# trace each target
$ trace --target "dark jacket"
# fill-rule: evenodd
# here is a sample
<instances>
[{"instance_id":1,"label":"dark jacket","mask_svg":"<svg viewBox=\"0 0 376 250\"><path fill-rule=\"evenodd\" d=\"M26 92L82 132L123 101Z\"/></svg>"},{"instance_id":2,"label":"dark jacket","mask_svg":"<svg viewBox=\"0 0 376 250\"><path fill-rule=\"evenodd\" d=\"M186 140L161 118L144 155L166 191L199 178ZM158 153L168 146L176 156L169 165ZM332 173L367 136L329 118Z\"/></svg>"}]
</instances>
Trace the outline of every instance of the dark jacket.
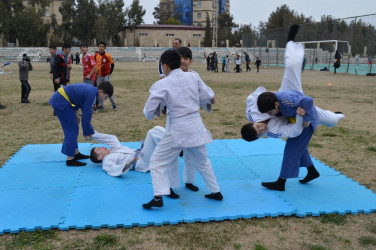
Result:
<instances>
[{"instance_id":1,"label":"dark jacket","mask_svg":"<svg viewBox=\"0 0 376 250\"><path fill-rule=\"evenodd\" d=\"M67 64L71 64L71 60L67 55L64 59L64 55L61 53L60 53L56 55L52 68L53 78L54 82L55 80L56 79L60 79L60 83L58 84L63 84L69 82L69 78L70 72L67 67Z\"/></svg>"}]
</instances>

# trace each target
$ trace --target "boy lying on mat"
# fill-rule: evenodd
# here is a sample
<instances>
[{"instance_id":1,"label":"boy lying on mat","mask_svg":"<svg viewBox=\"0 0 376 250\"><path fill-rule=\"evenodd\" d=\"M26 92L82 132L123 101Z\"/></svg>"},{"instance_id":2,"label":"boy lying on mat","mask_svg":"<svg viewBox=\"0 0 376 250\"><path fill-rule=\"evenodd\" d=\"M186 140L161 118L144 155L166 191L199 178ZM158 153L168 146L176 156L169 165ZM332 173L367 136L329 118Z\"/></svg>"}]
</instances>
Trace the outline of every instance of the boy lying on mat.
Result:
<instances>
[{"instance_id":1,"label":"boy lying on mat","mask_svg":"<svg viewBox=\"0 0 376 250\"><path fill-rule=\"evenodd\" d=\"M164 135L166 129L160 126L156 126L149 130L141 149L131 149L120 144L120 142L116 136L112 135L95 132L91 137L92 140L108 145L111 148L103 147L95 147L91 150L90 157L91 161L95 163L102 163L102 167L105 172L110 175L116 177L126 174L129 170L133 170L141 172L146 172L150 170L149 165L151 156L156 146ZM166 196L175 199L180 197L171 189L179 187L179 178L178 159L176 156L176 164L169 169L168 175L170 182L170 194Z\"/></svg>"},{"instance_id":2,"label":"boy lying on mat","mask_svg":"<svg viewBox=\"0 0 376 250\"><path fill-rule=\"evenodd\" d=\"M102 163L104 172L112 176L120 176L127 173L131 169L141 172L145 172L149 171L149 163L151 155L153 152L156 145L165 134L165 128L157 126L148 131L145 141L143 144L141 149L132 149L122 145L117 137L113 135L95 132L91 137L91 139L100 143L108 145L111 148L105 147L93 147L90 154L91 161L95 163Z\"/></svg>"}]
</instances>

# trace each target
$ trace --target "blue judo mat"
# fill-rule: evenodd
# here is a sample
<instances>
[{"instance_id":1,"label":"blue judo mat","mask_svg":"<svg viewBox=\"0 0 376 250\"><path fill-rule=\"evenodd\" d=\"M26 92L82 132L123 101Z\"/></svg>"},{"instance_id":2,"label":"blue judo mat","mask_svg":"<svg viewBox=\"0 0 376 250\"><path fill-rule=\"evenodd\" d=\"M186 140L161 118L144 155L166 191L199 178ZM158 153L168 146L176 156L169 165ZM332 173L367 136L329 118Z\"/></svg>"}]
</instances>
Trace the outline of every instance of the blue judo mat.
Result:
<instances>
[{"instance_id":1,"label":"blue judo mat","mask_svg":"<svg viewBox=\"0 0 376 250\"><path fill-rule=\"evenodd\" d=\"M181 187L176 190L181 198L174 200L164 197L164 207L150 210L142 209L141 204L149 201L153 195L150 174L131 171L123 177L110 177L96 164L90 162L84 167L65 167L65 156L60 153L61 144L39 145L26 145L10 158L0 170L0 234L24 231L45 230L56 228L63 230L93 228L111 228L170 224L230 220L241 218L286 216L295 215L301 217L309 215L317 216L321 214L333 213L344 214L370 213L376 210L376 194L314 158L314 164L322 176L306 185L300 184L297 179L288 179L285 192L267 190L261 186L261 181L273 181L278 177L284 149L285 141L277 139L260 139L251 143L240 140L216 140L208 145L208 153L224 199L220 202L206 199L203 195L208 193L202 178L197 174L195 184L201 189L196 193L185 188L181 180ZM94 144L84 143L79 145L80 151L87 154ZM139 148L139 143L122 143L132 148ZM306 169L302 167L299 178L305 177ZM179 159L181 174L183 167L183 160Z\"/></svg>"}]
</instances>

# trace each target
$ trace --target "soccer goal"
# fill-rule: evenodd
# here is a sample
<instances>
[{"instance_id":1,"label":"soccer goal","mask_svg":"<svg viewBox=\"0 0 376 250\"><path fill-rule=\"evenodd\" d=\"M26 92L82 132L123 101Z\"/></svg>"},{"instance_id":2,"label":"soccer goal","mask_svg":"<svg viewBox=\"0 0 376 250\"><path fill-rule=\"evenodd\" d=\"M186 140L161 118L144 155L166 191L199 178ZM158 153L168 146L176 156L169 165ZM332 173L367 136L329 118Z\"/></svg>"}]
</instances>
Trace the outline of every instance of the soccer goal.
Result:
<instances>
[{"instance_id":1,"label":"soccer goal","mask_svg":"<svg viewBox=\"0 0 376 250\"><path fill-rule=\"evenodd\" d=\"M341 55L341 71L344 72L348 71L348 64L350 60L351 56L351 47L348 41L338 40L322 40L318 41L305 41L301 42L305 49L306 69L317 70L325 69L329 70L333 68L334 58L337 49Z\"/></svg>"}]
</instances>

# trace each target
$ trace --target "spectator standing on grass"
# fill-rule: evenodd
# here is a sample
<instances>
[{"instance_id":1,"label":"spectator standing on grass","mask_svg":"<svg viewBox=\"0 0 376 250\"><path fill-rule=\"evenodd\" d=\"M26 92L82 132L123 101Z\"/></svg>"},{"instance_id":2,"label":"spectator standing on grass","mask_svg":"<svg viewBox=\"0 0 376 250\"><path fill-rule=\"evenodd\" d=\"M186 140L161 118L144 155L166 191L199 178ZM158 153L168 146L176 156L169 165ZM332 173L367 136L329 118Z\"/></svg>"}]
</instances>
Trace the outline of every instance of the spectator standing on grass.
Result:
<instances>
[{"instance_id":1,"label":"spectator standing on grass","mask_svg":"<svg viewBox=\"0 0 376 250\"><path fill-rule=\"evenodd\" d=\"M215 52L213 53L211 53L210 60L210 69L213 73L215 70Z\"/></svg>"},{"instance_id":2,"label":"spectator standing on grass","mask_svg":"<svg viewBox=\"0 0 376 250\"><path fill-rule=\"evenodd\" d=\"M76 61L76 65L80 64L80 53L78 52L77 51L75 59Z\"/></svg>"},{"instance_id":3,"label":"spectator standing on grass","mask_svg":"<svg viewBox=\"0 0 376 250\"><path fill-rule=\"evenodd\" d=\"M96 62L94 56L89 53L88 50L88 45L86 44L82 44L80 45L80 49L81 51L83 56L82 60L83 70L83 81L84 83L88 83L92 85L94 85L96 78L97 67Z\"/></svg>"},{"instance_id":4,"label":"spectator standing on grass","mask_svg":"<svg viewBox=\"0 0 376 250\"><path fill-rule=\"evenodd\" d=\"M341 55L339 51L337 50L336 49L335 56L335 61L333 66L334 68L334 74L336 74L336 70L340 67L340 63Z\"/></svg>"},{"instance_id":5,"label":"spectator standing on grass","mask_svg":"<svg viewBox=\"0 0 376 250\"><path fill-rule=\"evenodd\" d=\"M71 58L67 57L71 51L71 45L66 43L65 42L62 46L62 50L56 56L52 66L53 80L55 85L55 92L59 87L64 86L68 84L70 76L70 71L72 67L72 63Z\"/></svg>"},{"instance_id":6,"label":"spectator standing on grass","mask_svg":"<svg viewBox=\"0 0 376 250\"><path fill-rule=\"evenodd\" d=\"M95 57L97 68L97 87L99 87L102 82L110 82L110 77L114 69L114 62L110 54L105 51L107 44L106 42L102 41L101 40L98 44L98 49L99 53L96 54ZM112 94L109 98L115 112L117 110L117 106L114 98ZM104 109L104 100L99 100L99 104L97 108L96 107L96 111L100 111Z\"/></svg>"},{"instance_id":7,"label":"spectator standing on grass","mask_svg":"<svg viewBox=\"0 0 376 250\"><path fill-rule=\"evenodd\" d=\"M250 65L250 57L248 53L246 52L244 52L246 64L246 71L251 71L251 69L249 65Z\"/></svg>"},{"instance_id":8,"label":"spectator standing on grass","mask_svg":"<svg viewBox=\"0 0 376 250\"><path fill-rule=\"evenodd\" d=\"M222 59L222 72L225 72L226 60L226 56L223 56Z\"/></svg>"},{"instance_id":9,"label":"spectator standing on grass","mask_svg":"<svg viewBox=\"0 0 376 250\"><path fill-rule=\"evenodd\" d=\"M259 72L259 68L261 64L261 59L260 61L259 57L256 57L256 61L255 64L257 68L257 74Z\"/></svg>"},{"instance_id":10,"label":"spectator standing on grass","mask_svg":"<svg viewBox=\"0 0 376 250\"><path fill-rule=\"evenodd\" d=\"M304 55L302 66L302 73L304 71L306 63L306 56Z\"/></svg>"},{"instance_id":11,"label":"spectator standing on grass","mask_svg":"<svg viewBox=\"0 0 376 250\"><path fill-rule=\"evenodd\" d=\"M214 61L214 72L218 72L218 57L215 51L213 55Z\"/></svg>"},{"instance_id":12,"label":"spectator standing on grass","mask_svg":"<svg viewBox=\"0 0 376 250\"><path fill-rule=\"evenodd\" d=\"M357 53L354 58L354 66L359 66L359 57Z\"/></svg>"},{"instance_id":13,"label":"spectator standing on grass","mask_svg":"<svg viewBox=\"0 0 376 250\"><path fill-rule=\"evenodd\" d=\"M229 73L230 61L230 59L228 55L227 54L225 59L226 65L226 72Z\"/></svg>"},{"instance_id":14,"label":"spectator standing on grass","mask_svg":"<svg viewBox=\"0 0 376 250\"><path fill-rule=\"evenodd\" d=\"M206 57L207 67L207 71L210 71L210 59L212 54L211 53Z\"/></svg>"},{"instance_id":15,"label":"spectator standing on grass","mask_svg":"<svg viewBox=\"0 0 376 250\"><path fill-rule=\"evenodd\" d=\"M236 69L236 73L240 73L242 71L240 67L241 63L240 55L237 55L236 60L235 58Z\"/></svg>"},{"instance_id":16,"label":"spectator standing on grass","mask_svg":"<svg viewBox=\"0 0 376 250\"><path fill-rule=\"evenodd\" d=\"M29 58L28 58L26 54L23 54L23 60L18 63L19 69L19 78L21 82L21 103L30 103L30 101L28 99L31 89L30 85L28 82L28 77L29 71L32 71L32 65Z\"/></svg>"},{"instance_id":17,"label":"spectator standing on grass","mask_svg":"<svg viewBox=\"0 0 376 250\"><path fill-rule=\"evenodd\" d=\"M54 91L56 91L59 86L60 88L60 86L55 84L53 80L53 70L52 72L53 65L57 55L57 47L55 45L51 45L49 46L50 58L49 56L50 69L49 76L52 81L52 83L54 87Z\"/></svg>"}]
</instances>

